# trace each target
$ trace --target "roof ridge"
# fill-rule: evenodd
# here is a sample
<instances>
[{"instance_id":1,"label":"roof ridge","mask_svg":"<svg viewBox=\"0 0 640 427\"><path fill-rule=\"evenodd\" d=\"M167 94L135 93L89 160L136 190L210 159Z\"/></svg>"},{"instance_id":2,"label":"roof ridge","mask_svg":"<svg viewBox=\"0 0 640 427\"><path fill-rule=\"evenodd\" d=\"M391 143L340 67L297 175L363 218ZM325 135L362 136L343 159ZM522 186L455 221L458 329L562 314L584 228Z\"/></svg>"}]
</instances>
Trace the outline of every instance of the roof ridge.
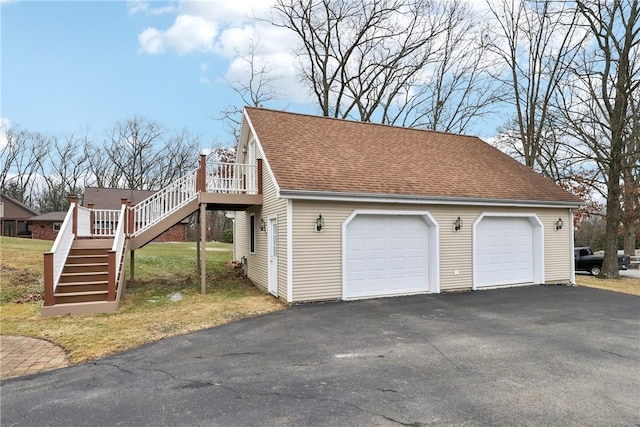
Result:
<instances>
[{"instance_id":1,"label":"roof ridge","mask_svg":"<svg viewBox=\"0 0 640 427\"><path fill-rule=\"evenodd\" d=\"M396 129L402 129L410 131L414 131L438 134L481 139L479 136L459 133L442 131L412 127L406 127L393 124L389 124L373 122L368 122L352 119L332 117L330 116L320 116L309 113L304 113L272 109L260 107L245 106L244 108L250 110L264 111L273 113L277 113L300 116L306 117L314 119L339 121L340 122L351 123L355 125L360 125L375 126Z\"/></svg>"}]
</instances>

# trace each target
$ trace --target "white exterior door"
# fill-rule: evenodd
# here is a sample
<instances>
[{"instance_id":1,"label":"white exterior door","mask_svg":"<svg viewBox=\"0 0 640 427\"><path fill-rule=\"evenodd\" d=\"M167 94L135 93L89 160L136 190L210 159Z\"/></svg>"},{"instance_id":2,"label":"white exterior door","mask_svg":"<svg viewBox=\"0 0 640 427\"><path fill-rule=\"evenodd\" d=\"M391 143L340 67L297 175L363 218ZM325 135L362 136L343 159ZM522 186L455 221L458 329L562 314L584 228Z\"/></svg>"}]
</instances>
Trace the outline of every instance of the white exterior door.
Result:
<instances>
[{"instance_id":1,"label":"white exterior door","mask_svg":"<svg viewBox=\"0 0 640 427\"><path fill-rule=\"evenodd\" d=\"M346 226L344 299L428 292L429 288L429 228L420 216L406 215L372 215L362 214L354 217Z\"/></svg>"},{"instance_id":2,"label":"white exterior door","mask_svg":"<svg viewBox=\"0 0 640 427\"><path fill-rule=\"evenodd\" d=\"M534 283L534 237L533 226L527 218L515 217L484 217L476 226L474 262L476 271L474 273L476 288L530 283Z\"/></svg>"},{"instance_id":3,"label":"white exterior door","mask_svg":"<svg viewBox=\"0 0 640 427\"><path fill-rule=\"evenodd\" d=\"M276 296L278 295L278 224L276 218L269 218L268 223L268 291L272 294Z\"/></svg>"}]
</instances>

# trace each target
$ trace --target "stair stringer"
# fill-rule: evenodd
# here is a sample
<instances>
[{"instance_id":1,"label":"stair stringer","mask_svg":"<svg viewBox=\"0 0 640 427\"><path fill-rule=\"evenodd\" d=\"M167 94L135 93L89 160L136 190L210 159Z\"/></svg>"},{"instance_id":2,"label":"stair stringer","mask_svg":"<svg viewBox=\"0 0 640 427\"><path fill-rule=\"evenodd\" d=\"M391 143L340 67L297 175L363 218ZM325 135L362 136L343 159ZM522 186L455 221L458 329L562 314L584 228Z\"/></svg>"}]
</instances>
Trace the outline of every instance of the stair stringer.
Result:
<instances>
[{"instance_id":1,"label":"stair stringer","mask_svg":"<svg viewBox=\"0 0 640 427\"><path fill-rule=\"evenodd\" d=\"M140 233L130 238L128 244L128 250L135 250L144 246L155 238L199 209L199 198L196 197L184 205L173 212L166 215L152 226Z\"/></svg>"}]
</instances>

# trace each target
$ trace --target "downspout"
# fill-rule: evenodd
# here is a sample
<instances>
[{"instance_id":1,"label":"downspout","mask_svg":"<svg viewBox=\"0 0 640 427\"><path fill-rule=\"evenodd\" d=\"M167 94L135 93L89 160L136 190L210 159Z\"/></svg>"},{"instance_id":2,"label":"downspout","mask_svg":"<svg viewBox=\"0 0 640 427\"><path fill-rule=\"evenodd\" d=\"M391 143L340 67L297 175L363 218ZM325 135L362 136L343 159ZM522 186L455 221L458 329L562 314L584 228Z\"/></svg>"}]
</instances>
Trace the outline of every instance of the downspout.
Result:
<instances>
[{"instance_id":1,"label":"downspout","mask_svg":"<svg viewBox=\"0 0 640 427\"><path fill-rule=\"evenodd\" d=\"M573 209L569 209L570 238L571 243L570 245L571 249L570 253L570 257L571 275L570 274L571 285L576 286L575 273L575 261L574 250L575 246L574 239L574 226Z\"/></svg>"}]
</instances>

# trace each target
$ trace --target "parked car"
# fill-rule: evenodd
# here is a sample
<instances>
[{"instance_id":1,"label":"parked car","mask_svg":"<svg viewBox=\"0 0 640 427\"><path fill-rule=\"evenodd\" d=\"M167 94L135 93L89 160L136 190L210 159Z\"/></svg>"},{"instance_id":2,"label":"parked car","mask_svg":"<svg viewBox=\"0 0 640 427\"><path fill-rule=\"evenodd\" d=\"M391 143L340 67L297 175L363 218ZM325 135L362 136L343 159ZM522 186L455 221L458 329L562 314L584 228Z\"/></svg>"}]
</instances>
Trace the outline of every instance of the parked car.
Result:
<instances>
[{"instance_id":1,"label":"parked car","mask_svg":"<svg viewBox=\"0 0 640 427\"><path fill-rule=\"evenodd\" d=\"M594 254L590 247L576 247L574 250L574 255L575 271L588 271L591 275L596 276L600 273L605 255ZM630 266L630 258L628 255L618 254L618 266L619 270L627 270Z\"/></svg>"}]
</instances>

